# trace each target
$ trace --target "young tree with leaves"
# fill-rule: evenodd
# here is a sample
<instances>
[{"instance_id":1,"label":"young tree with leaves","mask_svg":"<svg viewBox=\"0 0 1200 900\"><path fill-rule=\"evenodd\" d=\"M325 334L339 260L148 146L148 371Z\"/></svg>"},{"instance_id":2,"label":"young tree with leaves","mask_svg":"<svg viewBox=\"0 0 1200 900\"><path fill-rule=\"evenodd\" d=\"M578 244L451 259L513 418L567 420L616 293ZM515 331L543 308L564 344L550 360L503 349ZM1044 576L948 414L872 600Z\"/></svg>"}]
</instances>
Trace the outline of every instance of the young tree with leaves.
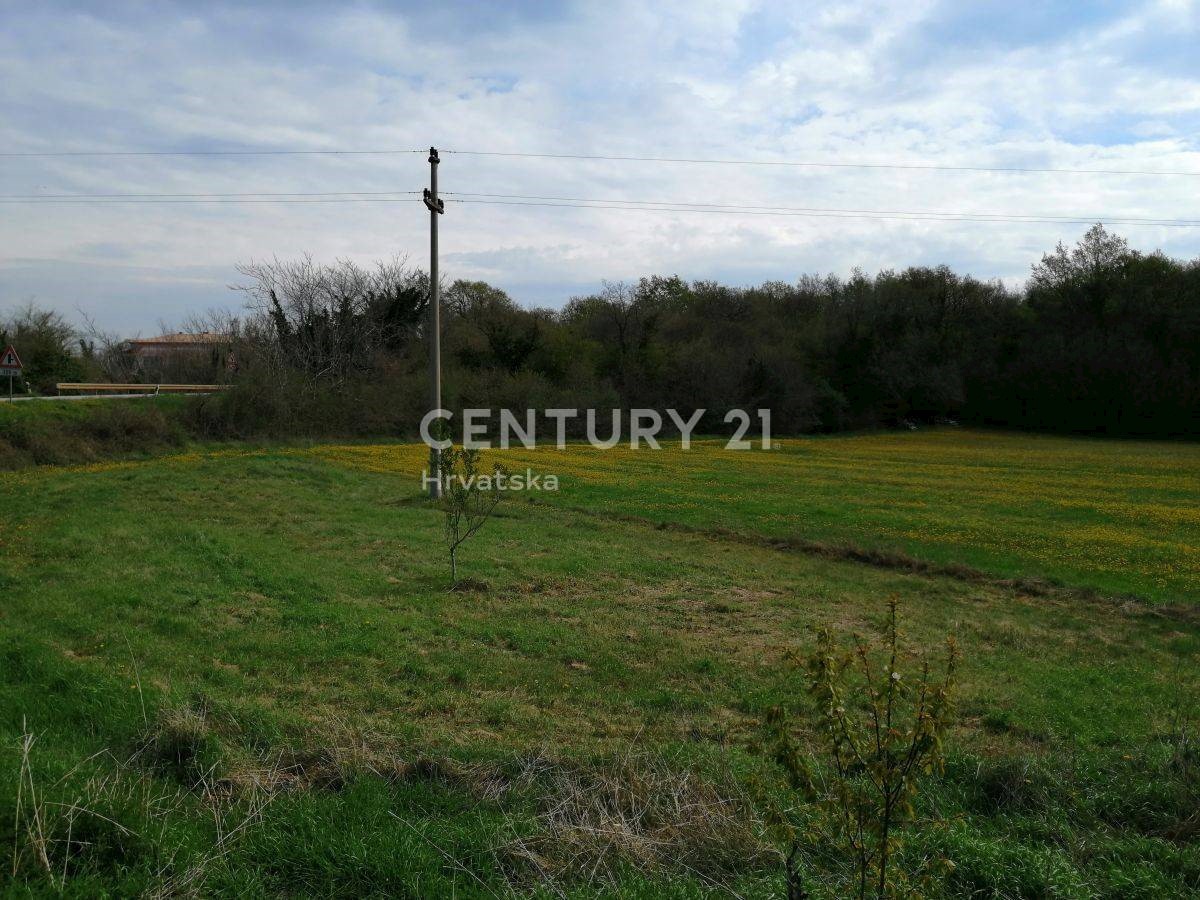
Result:
<instances>
[{"instance_id":1,"label":"young tree with leaves","mask_svg":"<svg viewBox=\"0 0 1200 900\"><path fill-rule=\"evenodd\" d=\"M445 533L451 569L452 588L458 585L457 570L457 555L459 547L477 533L493 512L503 496L502 483L507 474L503 466L495 464L489 474L481 470L479 450L451 445L438 453L438 474L441 486L441 493L438 503L445 516Z\"/></svg>"},{"instance_id":2,"label":"young tree with leaves","mask_svg":"<svg viewBox=\"0 0 1200 900\"><path fill-rule=\"evenodd\" d=\"M803 797L817 801L824 814L824 825L843 845L855 863L855 896L883 898L912 895L914 882L935 872L904 872L896 868L894 856L901 846L900 830L915 820L914 802L922 775L943 770L943 738L953 719L952 694L960 655L953 637L947 637L944 657L935 668L928 653L909 653L901 649L897 619L898 599L891 597L881 639L873 644L856 634L848 649L839 649L829 628L819 631L816 650L804 663L815 705L816 727L822 743L822 765L809 766L795 739L788 718L779 707L768 718L775 737L775 756ZM794 869L795 845L789 859L789 883L799 878ZM941 869L953 867L949 860L936 860Z\"/></svg>"}]
</instances>

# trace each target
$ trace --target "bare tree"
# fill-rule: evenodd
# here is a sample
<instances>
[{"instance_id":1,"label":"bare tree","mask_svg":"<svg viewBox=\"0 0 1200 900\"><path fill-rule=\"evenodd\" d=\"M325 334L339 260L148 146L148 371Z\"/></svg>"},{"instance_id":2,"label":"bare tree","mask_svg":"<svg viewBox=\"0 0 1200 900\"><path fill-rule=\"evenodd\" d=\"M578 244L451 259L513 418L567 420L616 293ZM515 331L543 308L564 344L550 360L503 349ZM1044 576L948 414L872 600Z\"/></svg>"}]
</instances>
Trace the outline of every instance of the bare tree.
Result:
<instances>
[{"instance_id":1,"label":"bare tree","mask_svg":"<svg viewBox=\"0 0 1200 900\"><path fill-rule=\"evenodd\" d=\"M90 370L94 379L115 383L127 383L136 380L135 359L125 351L125 340L116 333L102 330L96 325L95 320L78 306L76 311L83 325L78 331L79 346L86 368Z\"/></svg>"},{"instance_id":2,"label":"bare tree","mask_svg":"<svg viewBox=\"0 0 1200 900\"><path fill-rule=\"evenodd\" d=\"M379 352L399 350L418 329L428 302L428 278L398 257L368 270L347 259L321 265L308 256L292 261L251 262L238 268L252 283L234 287L247 294L253 315L247 333L268 339L275 361L316 380L338 382L353 374L369 370Z\"/></svg>"}]
</instances>

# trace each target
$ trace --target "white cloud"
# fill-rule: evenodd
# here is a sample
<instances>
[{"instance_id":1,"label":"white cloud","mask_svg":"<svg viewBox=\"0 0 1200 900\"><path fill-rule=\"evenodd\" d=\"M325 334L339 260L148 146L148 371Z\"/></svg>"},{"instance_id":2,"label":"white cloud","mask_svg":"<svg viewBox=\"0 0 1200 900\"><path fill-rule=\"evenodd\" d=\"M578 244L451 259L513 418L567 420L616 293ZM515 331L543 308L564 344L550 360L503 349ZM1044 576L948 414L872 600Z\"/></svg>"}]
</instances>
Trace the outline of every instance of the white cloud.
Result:
<instances>
[{"instance_id":1,"label":"white cloud","mask_svg":"<svg viewBox=\"0 0 1200 900\"><path fill-rule=\"evenodd\" d=\"M1200 67L1190 50L1198 17L1196 3L1162 2L1087 22L1064 11L1061 32L976 33L957 5L858 2L813 8L783 3L623 3L544 9L539 6L385 9L372 6L222 6L148 15L144 6L102 15L43 5L9 8L0 42L0 137L11 150L111 149L448 147L462 149L1007 166L1200 170L1194 135L1200 120ZM1041 252L1082 232L1084 226L905 222L839 218L748 217L450 204L441 230L447 276L489 279L530 303L554 304L601 281L657 272L745 281L945 262L984 277L1021 278ZM348 256L366 261L405 251L421 262L427 242L424 208L410 204L3 206L0 235L0 305L34 294L67 310L78 304L103 322L132 331L194 307L236 303L225 289L239 260L274 255ZM446 191L840 208L1181 217L1193 214L1181 201L1198 179L677 165L445 155L440 177ZM2 159L4 193L414 190L426 183L423 154L393 156ZM1195 256L1200 229L1124 228L1135 245Z\"/></svg>"}]
</instances>

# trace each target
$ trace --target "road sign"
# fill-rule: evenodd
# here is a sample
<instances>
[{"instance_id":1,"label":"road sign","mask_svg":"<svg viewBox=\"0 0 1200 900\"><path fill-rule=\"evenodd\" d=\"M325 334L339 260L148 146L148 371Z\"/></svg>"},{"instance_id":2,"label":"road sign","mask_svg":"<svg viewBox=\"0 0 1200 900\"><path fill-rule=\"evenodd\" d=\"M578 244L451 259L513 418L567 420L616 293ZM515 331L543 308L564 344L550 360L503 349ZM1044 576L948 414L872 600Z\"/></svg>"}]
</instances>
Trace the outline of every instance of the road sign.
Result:
<instances>
[{"instance_id":1,"label":"road sign","mask_svg":"<svg viewBox=\"0 0 1200 900\"><path fill-rule=\"evenodd\" d=\"M20 376L22 369L22 363L13 346L9 345L0 356L0 375Z\"/></svg>"}]
</instances>

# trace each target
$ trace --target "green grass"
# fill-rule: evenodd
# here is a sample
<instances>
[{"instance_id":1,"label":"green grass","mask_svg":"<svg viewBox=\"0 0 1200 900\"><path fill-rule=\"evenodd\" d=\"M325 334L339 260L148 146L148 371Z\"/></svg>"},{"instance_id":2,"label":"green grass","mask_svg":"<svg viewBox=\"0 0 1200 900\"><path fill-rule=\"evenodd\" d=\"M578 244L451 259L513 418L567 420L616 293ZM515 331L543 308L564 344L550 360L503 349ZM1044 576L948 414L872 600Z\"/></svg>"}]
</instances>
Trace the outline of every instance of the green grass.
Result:
<instances>
[{"instance_id":1,"label":"green grass","mask_svg":"<svg viewBox=\"0 0 1200 900\"><path fill-rule=\"evenodd\" d=\"M7 427L13 424L21 425L35 422L58 423L79 423L94 418L98 409L111 408L139 409L145 407L157 408L169 413L177 413L191 401L187 396L164 394L160 396L131 398L41 399L0 404L0 427Z\"/></svg>"},{"instance_id":2,"label":"green grass","mask_svg":"<svg viewBox=\"0 0 1200 900\"><path fill-rule=\"evenodd\" d=\"M619 448L605 452L585 446L506 451L502 459L515 471L530 467L561 476L563 489L541 498L568 507L773 538L792 538L906 553L924 560L975 567L989 573L1014 578L1040 577L1108 593L1126 593L1168 602L1200 601L1200 444L1099 440L944 428L932 431L786 439L774 450L724 451L722 442L703 441L684 452L668 441L660 452ZM368 470L400 470L417 479L425 458L422 447L353 445L325 450L325 458Z\"/></svg>"},{"instance_id":3,"label":"green grass","mask_svg":"<svg viewBox=\"0 0 1200 900\"><path fill-rule=\"evenodd\" d=\"M488 896L538 885L509 852L516 839L549 840L539 812L550 788L521 761L539 756L564 769L603 773L643 753L751 800L752 819L787 801L780 776L758 751L761 715L776 703L803 709L803 684L786 657L812 646L812 628L827 623L842 633L872 628L888 595L899 595L909 639L926 645L955 630L966 654L950 767L923 795L950 823L912 836L907 853L945 852L959 867L943 889L954 896L1162 896L1200 890L1193 777L1183 723L1196 714L1200 625L1185 607L1130 603L871 566L617 518L627 514L707 529L867 542L887 536L883 499L867 502L861 484L891 485L892 498L907 495L902 471L925 471L922 515L896 531L957 519L999 522L1017 535L1052 534L1062 523L1036 523L1035 499L1004 496L1033 469L1063 497L1104 511L1130 483L1182 509L1189 488L1168 480L1194 463L1192 447L953 434L971 448L940 446L941 467L991 466L986 495L948 477L931 477L927 435L893 458L876 436L799 442L780 453L685 465L677 483L653 476L679 454L616 454L613 464L575 449L561 456L565 488L550 506L510 501L463 552L464 575L487 580L487 593L448 593L439 514L418 498L405 447L232 450L0 475L6 513L0 546L0 848L23 848L9 892L122 896L180 884L189 871L204 871L203 893L342 896ZM583 871L566 872L554 884L576 896L779 896L779 868L748 856L742 867L637 871L632 862L591 883ZM25 827L14 834L21 734L36 734L30 765L42 799L91 809L77 820L87 846L50 845L51 876L36 863ZM940 559L1173 598L1191 598L1098 563L1034 566L1021 538L1006 546L953 544ZM838 865L815 848L809 860L817 894L838 895ZM809 531L818 507L857 506ZM1196 535L1186 524L1169 536L1180 547ZM902 545L934 556L937 540ZM700 505L705 482L719 504ZM859 488L847 480L860 454Z\"/></svg>"}]
</instances>

